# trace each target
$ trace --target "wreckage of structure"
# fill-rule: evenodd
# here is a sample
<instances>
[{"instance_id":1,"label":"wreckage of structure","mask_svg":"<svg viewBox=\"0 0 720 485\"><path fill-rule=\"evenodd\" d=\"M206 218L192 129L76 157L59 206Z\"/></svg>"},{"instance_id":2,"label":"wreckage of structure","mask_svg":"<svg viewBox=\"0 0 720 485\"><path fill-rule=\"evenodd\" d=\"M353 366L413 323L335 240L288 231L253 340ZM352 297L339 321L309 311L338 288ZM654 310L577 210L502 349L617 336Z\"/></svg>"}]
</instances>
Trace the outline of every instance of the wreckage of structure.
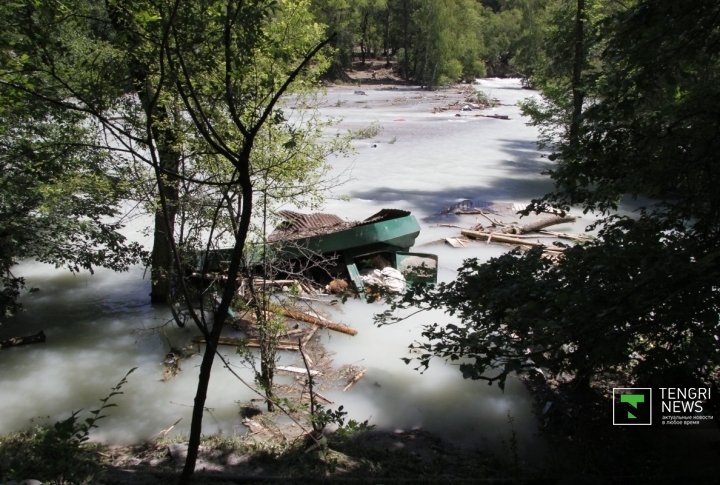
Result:
<instances>
[{"instance_id":1,"label":"wreckage of structure","mask_svg":"<svg viewBox=\"0 0 720 485\"><path fill-rule=\"evenodd\" d=\"M353 284L358 292L362 293L366 284L384 286L393 291L399 291L408 284L423 283L435 283L437 279L437 255L409 252L420 232L420 226L411 212L395 209L384 209L364 220L355 222L345 221L336 215L319 213L305 214L289 211L278 211L284 222L268 237L269 247L273 258L292 261L318 257L334 263L326 266L322 271L314 271L311 277L318 283L323 285L334 279L344 279ZM206 268L211 271L220 269L229 258L230 250L221 249L209 255Z\"/></svg>"}]
</instances>

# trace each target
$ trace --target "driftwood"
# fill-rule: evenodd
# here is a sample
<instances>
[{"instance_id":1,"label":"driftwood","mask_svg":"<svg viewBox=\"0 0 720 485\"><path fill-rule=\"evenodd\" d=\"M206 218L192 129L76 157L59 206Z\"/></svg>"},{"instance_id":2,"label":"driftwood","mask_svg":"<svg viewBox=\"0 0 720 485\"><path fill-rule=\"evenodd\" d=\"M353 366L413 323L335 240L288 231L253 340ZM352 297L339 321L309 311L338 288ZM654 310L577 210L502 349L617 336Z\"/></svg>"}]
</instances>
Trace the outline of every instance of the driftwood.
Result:
<instances>
[{"instance_id":1,"label":"driftwood","mask_svg":"<svg viewBox=\"0 0 720 485\"><path fill-rule=\"evenodd\" d=\"M504 120L508 120L510 119L509 116L505 115L498 115L496 114L492 115L476 114L475 117L482 117L498 119Z\"/></svg>"},{"instance_id":2,"label":"driftwood","mask_svg":"<svg viewBox=\"0 0 720 485\"><path fill-rule=\"evenodd\" d=\"M541 230L551 226L563 223L575 222L577 217L569 215L562 217L558 215L553 215L551 216L542 218L534 222L522 226L516 225L512 225L501 230L502 233L509 234L524 234L534 232L538 232Z\"/></svg>"},{"instance_id":3,"label":"driftwood","mask_svg":"<svg viewBox=\"0 0 720 485\"><path fill-rule=\"evenodd\" d=\"M321 327L326 328L353 336L357 334L357 330L351 328L346 326L327 321L321 320L321 319L300 311L289 309L276 305L272 305L270 309L274 312L290 318L308 323Z\"/></svg>"},{"instance_id":4,"label":"driftwood","mask_svg":"<svg viewBox=\"0 0 720 485\"><path fill-rule=\"evenodd\" d=\"M11 338L0 342L0 349L23 345L31 344L36 343L41 343L46 341L46 336L42 330L38 334L27 336Z\"/></svg>"},{"instance_id":5,"label":"driftwood","mask_svg":"<svg viewBox=\"0 0 720 485\"><path fill-rule=\"evenodd\" d=\"M254 348L259 348L260 344L257 339L249 338L220 337L217 345L238 346L244 346ZM298 351L299 347L297 343L289 341L278 341L276 348L279 350L287 350ZM197 336L192 339L193 343L206 344L206 339L202 336Z\"/></svg>"},{"instance_id":6,"label":"driftwood","mask_svg":"<svg viewBox=\"0 0 720 485\"><path fill-rule=\"evenodd\" d=\"M359 372L356 376L354 376L351 380L345 387L342 392L345 392L352 388L359 380L361 380L367 371L367 369L363 369L363 370Z\"/></svg>"},{"instance_id":7,"label":"driftwood","mask_svg":"<svg viewBox=\"0 0 720 485\"><path fill-rule=\"evenodd\" d=\"M335 404L334 401L333 401L326 397L316 391L312 391L314 395L322 400L326 401L329 404Z\"/></svg>"},{"instance_id":8,"label":"driftwood","mask_svg":"<svg viewBox=\"0 0 720 485\"><path fill-rule=\"evenodd\" d=\"M494 242L515 244L523 246L541 246L545 248L549 251L563 252L561 248L557 248L549 247L545 244L515 237L500 233L493 232L489 233L466 230L461 231L462 235L475 239L487 240L489 242L495 241Z\"/></svg>"},{"instance_id":9,"label":"driftwood","mask_svg":"<svg viewBox=\"0 0 720 485\"><path fill-rule=\"evenodd\" d=\"M170 380L182 371L182 361L196 355L198 351L193 344L182 348L170 347L170 352L165 357L163 364L164 367L161 380L166 381Z\"/></svg>"}]
</instances>

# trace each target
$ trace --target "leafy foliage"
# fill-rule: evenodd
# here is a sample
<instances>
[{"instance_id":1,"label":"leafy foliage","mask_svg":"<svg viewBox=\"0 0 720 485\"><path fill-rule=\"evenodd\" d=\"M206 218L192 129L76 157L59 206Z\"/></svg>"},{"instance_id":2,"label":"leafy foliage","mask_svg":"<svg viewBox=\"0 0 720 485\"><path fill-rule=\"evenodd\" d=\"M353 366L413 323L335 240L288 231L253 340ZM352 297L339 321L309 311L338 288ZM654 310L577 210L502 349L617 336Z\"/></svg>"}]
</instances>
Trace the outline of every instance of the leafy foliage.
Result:
<instances>
[{"instance_id":1,"label":"leafy foliage","mask_svg":"<svg viewBox=\"0 0 720 485\"><path fill-rule=\"evenodd\" d=\"M345 423L347 411L344 411L344 406L339 406L336 410L326 409L321 405L316 404L314 411L311 417L313 428L321 433L324 430L330 425L337 425L336 434L341 437L344 437L373 429L376 425L369 425L367 420L360 422L352 419Z\"/></svg>"},{"instance_id":2,"label":"leafy foliage","mask_svg":"<svg viewBox=\"0 0 720 485\"><path fill-rule=\"evenodd\" d=\"M0 11L0 41L4 46L0 53L0 267L3 290L0 300L0 311L7 316L17 308L15 301L25 281L12 273L12 266L21 259L31 258L76 272L101 266L121 271L147 255L137 243L129 243L121 233L120 202L131 195L132 189L126 182L126 170L101 140L97 125L87 113L66 110L63 105L73 93L37 73L50 62L55 70L53 76L72 68L77 74L79 84L87 86L91 81L78 71L76 63L83 59L87 46L77 32L62 28L53 40L37 26L53 17L40 6L25 5L14 10L5 8ZM105 50L99 49L96 55L103 62L111 62ZM63 42L66 48L62 53L52 49ZM58 103L46 103L46 98L57 99Z\"/></svg>"}]
</instances>

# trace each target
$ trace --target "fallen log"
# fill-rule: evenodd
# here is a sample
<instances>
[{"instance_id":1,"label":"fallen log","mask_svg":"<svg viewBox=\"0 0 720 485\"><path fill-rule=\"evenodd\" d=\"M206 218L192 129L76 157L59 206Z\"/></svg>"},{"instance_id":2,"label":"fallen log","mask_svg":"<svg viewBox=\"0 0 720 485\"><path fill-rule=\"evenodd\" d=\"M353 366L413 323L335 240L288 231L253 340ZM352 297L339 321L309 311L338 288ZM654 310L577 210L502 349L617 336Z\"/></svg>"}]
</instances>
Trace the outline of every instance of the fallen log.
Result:
<instances>
[{"instance_id":1,"label":"fallen log","mask_svg":"<svg viewBox=\"0 0 720 485\"><path fill-rule=\"evenodd\" d=\"M522 226L516 225L512 225L504 228L501 232L508 234L524 234L534 232L538 232L543 229L550 226L565 223L574 222L578 219L574 216L566 215L562 217L558 215L553 215L551 216L542 218L534 222Z\"/></svg>"},{"instance_id":2,"label":"fallen log","mask_svg":"<svg viewBox=\"0 0 720 485\"><path fill-rule=\"evenodd\" d=\"M333 401L326 397L316 391L312 391L314 395L322 400L326 401L329 404L335 404L334 401Z\"/></svg>"},{"instance_id":3,"label":"fallen log","mask_svg":"<svg viewBox=\"0 0 720 485\"><path fill-rule=\"evenodd\" d=\"M23 345L31 344L36 343L41 343L46 341L46 337L43 331L40 331L38 334L27 336L11 338L0 342L0 349Z\"/></svg>"},{"instance_id":4,"label":"fallen log","mask_svg":"<svg viewBox=\"0 0 720 485\"><path fill-rule=\"evenodd\" d=\"M276 305L272 305L270 308L272 312L291 318L321 327L326 328L353 336L357 334L357 330L346 326L323 320L303 312L286 308Z\"/></svg>"},{"instance_id":5,"label":"fallen log","mask_svg":"<svg viewBox=\"0 0 720 485\"><path fill-rule=\"evenodd\" d=\"M272 280L254 279L253 282L254 285L271 286L280 286L293 285L299 282L295 281L297 280L292 280L288 279L284 280Z\"/></svg>"},{"instance_id":6,"label":"fallen log","mask_svg":"<svg viewBox=\"0 0 720 485\"><path fill-rule=\"evenodd\" d=\"M504 234L495 232L488 233L466 230L461 231L462 235L475 239L479 239L504 243L516 244L522 246L541 246L551 251L557 251L562 252L561 248L552 247L545 244L518 238Z\"/></svg>"},{"instance_id":7,"label":"fallen log","mask_svg":"<svg viewBox=\"0 0 720 485\"><path fill-rule=\"evenodd\" d=\"M245 346L253 348L259 348L260 344L257 339L249 338L220 337L217 345L238 346ZM289 341L278 341L276 348L279 350L287 350L298 351L299 347L297 343ZM197 336L192 339L193 343L206 344L206 339L202 336Z\"/></svg>"},{"instance_id":8,"label":"fallen log","mask_svg":"<svg viewBox=\"0 0 720 485\"><path fill-rule=\"evenodd\" d=\"M367 371L367 369L363 369L363 370L359 372L356 376L354 376L351 380L345 387L342 392L345 392L352 388L359 380L361 380Z\"/></svg>"},{"instance_id":9,"label":"fallen log","mask_svg":"<svg viewBox=\"0 0 720 485\"><path fill-rule=\"evenodd\" d=\"M476 114L475 117L482 117L498 119L504 120L508 120L510 119L509 116L505 115L500 115L494 114L492 115Z\"/></svg>"}]
</instances>

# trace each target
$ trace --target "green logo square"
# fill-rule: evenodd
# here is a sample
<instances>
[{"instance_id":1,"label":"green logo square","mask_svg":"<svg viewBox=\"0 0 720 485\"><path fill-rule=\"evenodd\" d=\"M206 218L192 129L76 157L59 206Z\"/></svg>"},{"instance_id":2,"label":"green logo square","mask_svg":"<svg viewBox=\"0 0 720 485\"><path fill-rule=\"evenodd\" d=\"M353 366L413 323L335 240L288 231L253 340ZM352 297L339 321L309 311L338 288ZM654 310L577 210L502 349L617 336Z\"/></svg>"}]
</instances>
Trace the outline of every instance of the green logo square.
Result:
<instances>
[{"instance_id":1,"label":"green logo square","mask_svg":"<svg viewBox=\"0 0 720 485\"><path fill-rule=\"evenodd\" d=\"M652 388L613 388L613 425L652 425Z\"/></svg>"}]
</instances>

